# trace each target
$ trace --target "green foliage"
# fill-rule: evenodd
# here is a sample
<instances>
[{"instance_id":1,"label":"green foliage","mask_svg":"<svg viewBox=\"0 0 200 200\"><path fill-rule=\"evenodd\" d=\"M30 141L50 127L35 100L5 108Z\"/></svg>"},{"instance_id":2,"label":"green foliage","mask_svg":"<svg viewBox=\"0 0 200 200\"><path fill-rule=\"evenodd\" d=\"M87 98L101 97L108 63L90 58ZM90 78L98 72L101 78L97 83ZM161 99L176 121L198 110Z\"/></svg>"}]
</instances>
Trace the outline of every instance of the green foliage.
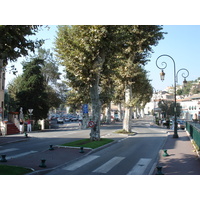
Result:
<instances>
[{"instance_id":1,"label":"green foliage","mask_svg":"<svg viewBox=\"0 0 200 200\"><path fill-rule=\"evenodd\" d=\"M59 72L58 63L54 58L53 53L51 53L50 49L47 49L39 48L37 54L35 54L32 58L32 59L35 58L40 59L44 61L42 66L41 71L45 79L47 85L55 85L57 84L57 80L61 79L60 78L61 73Z\"/></svg>"},{"instance_id":2,"label":"green foliage","mask_svg":"<svg viewBox=\"0 0 200 200\"><path fill-rule=\"evenodd\" d=\"M16 166L2 165L0 165L0 175L22 175L32 172L32 169L25 168Z\"/></svg>"},{"instance_id":3,"label":"green foliage","mask_svg":"<svg viewBox=\"0 0 200 200\"><path fill-rule=\"evenodd\" d=\"M49 105L47 100L48 96L45 90L45 81L43 76L41 72L41 67L43 64L43 60L33 59L32 61L25 63L23 63L23 66L24 72L22 76L23 85L20 90L17 94L17 99L19 103L19 107L23 107L24 112L29 110L27 109L33 109L33 117L37 122L37 120L46 118L49 109Z\"/></svg>"},{"instance_id":4,"label":"green foliage","mask_svg":"<svg viewBox=\"0 0 200 200\"><path fill-rule=\"evenodd\" d=\"M0 59L3 59L4 64L6 65L9 60L12 61L16 61L19 57L28 55L29 51L35 52L34 51L34 49L42 45L44 41L42 40L38 40L34 41L30 39L28 39L28 36L30 36L34 35L39 31L41 26L35 25L0 25L0 36L1 34L0 41Z\"/></svg>"},{"instance_id":5,"label":"green foliage","mask_svg":"<svg viewBox=\"0 0 200 200\"><path fill-rule=\"evenodd\" d=\"M100 141L92 141L89 139L85 139L79 140L72 142L63 144L62 146L68 146L81 147L85 147L94 149L107 144L112 142L115 140L110 139L103 138L103 139L98 140Z\"/></svg>"},{"instance_id":6,"label":"green foliage","mask_svg":"<svg viewBox=\"0 0 200 200\"><path fill-rule=\"evenodd\" d=\"M158 107L161 108L161 112L164 114L164 118L170 117L174 116L175 112L174 113L175 103L172 101L167 101L161 100L160 102L159 100ZM176 113L178 117L180 116L181 112L181 107L179 103L177 103L176 108Z\"/></svg>"}]
</instances>

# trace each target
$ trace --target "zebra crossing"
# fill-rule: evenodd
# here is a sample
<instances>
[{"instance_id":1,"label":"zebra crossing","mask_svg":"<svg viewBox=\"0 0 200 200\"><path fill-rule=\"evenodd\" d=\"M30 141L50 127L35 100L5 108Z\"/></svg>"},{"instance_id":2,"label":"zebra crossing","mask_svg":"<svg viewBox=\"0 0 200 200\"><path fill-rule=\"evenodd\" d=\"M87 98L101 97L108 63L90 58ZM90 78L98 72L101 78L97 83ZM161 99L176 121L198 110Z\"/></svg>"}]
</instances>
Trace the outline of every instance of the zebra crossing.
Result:
<instances>
[{"instance_id":1,"label":"zebra crossing","mask_svg":"<svg viewBox=\"0 0 200 200\"><path fill-rule=\"evenodd\" d=\"M88 155L64 167L62 167L62 170L76 173L75 169L76 170L77 170L84 166L88 166L94 164L93 162L95 162L95 167L91 168L90 173L95 175L96 174L106 174L113 171L110 171L115 167L116 167L123 162L126 158L127 157L119 156L115 156L106 161L100 162L98 162L98 159L102 160L105 157L98 155ZM125 172L125 174L130 175L142 175L146 172L145 171L153 159L149 158L140 158L130 169ZM12 148L8 149L0 150L0 154L3 154L7 153L11 155L6 156L6 159L9 160L11 159L18 158L32 154L39 152L37 151L30 151L19 153L14 154L13 152L19 150L18 148ZM123 165L126 165L125 161ZM98 165L97 163L102 163Z\"/></svg>"},{"instance_id":2,"label":"zebra crossing","mask_svg":"<svg viewBox=\"0 0 200 200\"><path fill-rule=\"evenodd\" d=\"M26 151L28 152L19 153L14 155L6 156L6 160L8 160L21 157L31 154L38 152L39 151ZM10 148L8 149L0 150L0 154L3 154L19 150L18 148Z\"/></svg>"},{"instance_id":3,"label":"zebra crossing","mask_svg":"<svg viewBox=\"0 0 200 200\"><path fill-rule=\"evenodd\" d=\"M124 160L127 157L121 157L115 156L95 169L90 171L94 174L96 173L101 174L105 174L107 173ZM92 163L94 160L98 160L101 156L95 155L88 155L88 156L77 161L67 166L62 168L62 170L71 171L71 172L76 170L82 167ZM149 165L152 159L148 158L141 158L132 168L127 174L128 175L143 175L146 169Z\"/></svg>"},{"instance_id":4,"label":"zebra crossing","mask_svg":"<svg viewBox=\"0 0 200 200\"><path fill-rule=\"evenodd\" d=\"M111 170L114 166L121 162L125 157L113 157L113 158L104 164L99 167L92 172L102 173L106 173Z\"/></svg>"}]
</instances>

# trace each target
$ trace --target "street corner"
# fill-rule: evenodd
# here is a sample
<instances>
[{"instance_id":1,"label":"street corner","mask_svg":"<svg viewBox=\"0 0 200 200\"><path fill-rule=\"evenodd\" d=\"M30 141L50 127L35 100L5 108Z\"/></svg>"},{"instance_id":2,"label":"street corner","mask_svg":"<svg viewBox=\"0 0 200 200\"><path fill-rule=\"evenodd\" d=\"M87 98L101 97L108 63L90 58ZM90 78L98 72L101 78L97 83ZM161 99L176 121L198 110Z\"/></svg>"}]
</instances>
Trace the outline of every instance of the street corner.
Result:
<instances>
[{"instance_id":1,"label":"street corner","mask_svg":"<svg viewBox=\"0 0 200 200\"><path fill-rule=\"evenodd\" d=\"M84 149L83 148L82 153L80 148L69 148L55 147L50 145L49 149L46 150L42 152L38 152L27 156L23 156L22 158L13 159L9 160L9 162L7 164L20 166L30 168L31 168L35 171L34 172L30 174L36 174L42 171L50 170L66 163L79 158L85 155L91 151L88 149Z\"/></svg>"}]
</instances>

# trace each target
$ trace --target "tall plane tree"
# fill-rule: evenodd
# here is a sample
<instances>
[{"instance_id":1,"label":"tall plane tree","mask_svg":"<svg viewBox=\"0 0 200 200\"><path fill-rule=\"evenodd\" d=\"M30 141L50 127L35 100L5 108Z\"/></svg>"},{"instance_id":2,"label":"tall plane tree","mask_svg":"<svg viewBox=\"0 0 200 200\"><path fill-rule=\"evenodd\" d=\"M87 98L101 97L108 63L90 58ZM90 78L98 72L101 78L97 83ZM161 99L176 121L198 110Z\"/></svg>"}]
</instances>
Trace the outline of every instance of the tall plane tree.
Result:
<instances>
[{"instance_id":1,"label":"tall plane tree","mask_svg":"<svg viewBox=\"0 0 200 200\"><path fill-rule=\"evenodd\" d=\"M97 26L93 25L91 26L60 26L58 29L58 35L56 41L56 47L58 54L62 61L62 63L66 68L67 76L71 81L71 85L73 85L76 89L80 83L80 87L85 86L87 89L85 95L89 95L91 100L92 110L92 119L96 124L95 128L91 130L90 136L91 140L100 140L100 115L101 105L99 95L99 88L101 75L103 71L104 65L106 58L112 55L116 48L117 42L115 35L117 30L117 26Z\"/></svg>"},{"instance_id":2,"label":"tall plane tree","mask_svg":"<svg viewBox=\"0 0 200 200\"><path fill-rule=\"evenodd\" d=\"M132 26L124 26L122 32L123 36L123 50L122 54L124 57L124 62L120 72L120 75L125 87L125 115L123 123L123 127L127 132L131 132L131 123L133 103L132 104L133 94L133 87L136 82L137 82L137 78L140 73L142 73L140 69L141 67L145 65L148 60L147 59L150 53L153 52L152 47L153 46L157 45L159 40L163 39L163 32L161 32L162 28L161 26L149 25L134 25Z\"/></svg>"}]
</instances>

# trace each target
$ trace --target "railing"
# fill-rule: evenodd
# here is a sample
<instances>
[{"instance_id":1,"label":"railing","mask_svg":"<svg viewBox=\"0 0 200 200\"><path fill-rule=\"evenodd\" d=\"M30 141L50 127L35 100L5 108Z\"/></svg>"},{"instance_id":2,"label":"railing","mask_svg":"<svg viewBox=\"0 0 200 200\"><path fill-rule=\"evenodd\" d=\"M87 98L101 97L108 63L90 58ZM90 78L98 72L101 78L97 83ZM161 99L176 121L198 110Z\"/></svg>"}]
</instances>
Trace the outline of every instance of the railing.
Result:
<instances>
[{"instance_id":1,"label":"railing","mask_svg":"<svg viewBox=\"0 0 200 200\"><path fill-rule=\"evenodd\" d=\"M188 122L186 122L186 129L190 135L191 137L195 142L199 149L200 149L200 125L196 123Z\"/></svg>"}]
</instances>

